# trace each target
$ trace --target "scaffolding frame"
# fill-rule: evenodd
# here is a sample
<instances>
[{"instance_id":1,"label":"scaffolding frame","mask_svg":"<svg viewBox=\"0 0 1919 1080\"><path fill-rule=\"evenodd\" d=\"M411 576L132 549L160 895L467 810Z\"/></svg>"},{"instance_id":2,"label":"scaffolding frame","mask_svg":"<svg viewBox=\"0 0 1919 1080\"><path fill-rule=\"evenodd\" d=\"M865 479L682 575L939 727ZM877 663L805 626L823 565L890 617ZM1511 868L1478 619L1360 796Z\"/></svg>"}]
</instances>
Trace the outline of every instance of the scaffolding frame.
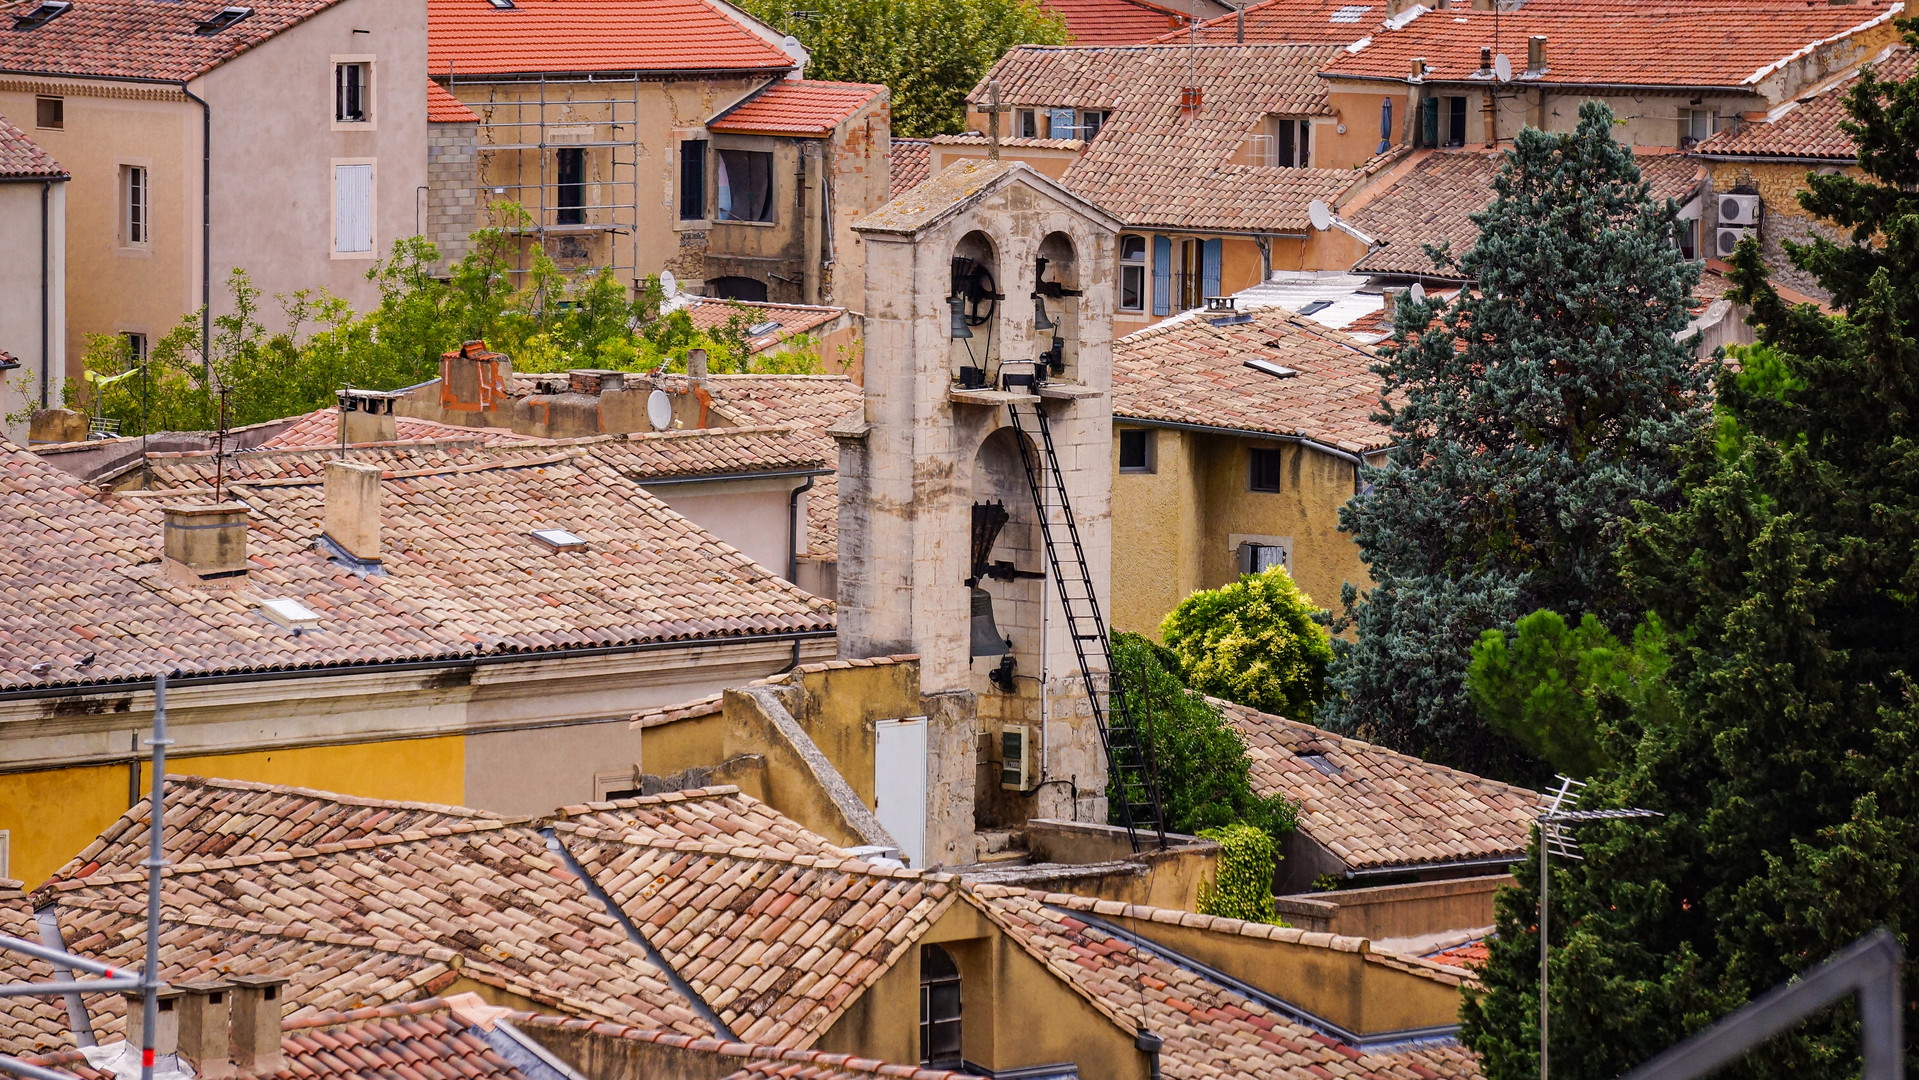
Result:
<instances>
[{"instance_id":1,"label":"scaffolding frame","mask_svg":"<svg viewBox=\"0 0 1919 1080\"><path fill-rule=\"evenodd\" d=\"M503 200L518 203L532 219L527 227L507 230L522 238L513 272L514 285L522 285L529 268L531 245L538 244L558 263L549 240L568 237L604 237L604 245L594 244L585 264L560 265L569 276L595 274L608 269L637 292L642 286L639 258L640 127L642 84L650 81L641 72L462 76L448 72L447 87L487 87L488 101L462 101L479 117L476 142L477 179L486 194L485 203ZM561 206L558 160L562 150L588 151L582 186L598 198ZM606 174L598 179L590 175L598 150L605 150ZM578 210L580 223L561 223L561 210ZM576 96L578 87L589 87L587 97Z\"/></svg>"}]
</instances>

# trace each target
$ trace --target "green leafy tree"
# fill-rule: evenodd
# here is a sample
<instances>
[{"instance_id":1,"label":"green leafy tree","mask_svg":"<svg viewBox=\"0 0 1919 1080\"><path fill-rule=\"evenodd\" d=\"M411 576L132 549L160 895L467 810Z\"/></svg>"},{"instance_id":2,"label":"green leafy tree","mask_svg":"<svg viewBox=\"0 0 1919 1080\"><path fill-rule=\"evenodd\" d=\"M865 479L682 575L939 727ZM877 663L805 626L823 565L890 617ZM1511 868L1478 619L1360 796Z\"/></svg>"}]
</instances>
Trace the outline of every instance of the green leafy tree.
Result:
<instances>
[{"instance_id":1,"label":"green leafy tree","mask_svg":"<svg viewBox=\"0 0 1919 1080\"><path fill-rule=\"evenodd\" d=\"M965 131L965 97L1009 48L1022 44L1065 44L1070 40L1063 21L1031 0L808 0L802 10L786 0L744 0L742 7L796 38L810 51L809 78L886 84L891 92L892 134L919 138Z\"/></svg>"},{"instance_id":2,"label":"green leafy tree","mask_svg":"<svg viewBox=\"0 0 1919 1080\"><path fill-rule=\"evenodd\" d=\"M1734 298L1750 306L1761 344L1780 364L1777 373L1720 380L1717 405L1736 421L1730 455L1717 445L1726 430L1703 434L1689 446L1678 506L1649 513L1625 546L1629 585L1674 631L1667 677L1679 706L1676 720L1628 718L1601 736L1613 765L1593 780L1591 805L1645 805L1665 818L1583 827L1584 862L1554 870L1553 1073L1568 1080L1616 1076L1881 924L1906 941L1919 925L1919 704L1913 682L1919 651L1919 325L1919 79L1890 84L1866 74L1846 99L1863 177L1811 175L1800 203L1850 236L1788 247L1789 258L1828 289L1840 314L1784 303L1769 282L1755 243L1742 244L1734 259ZM1537 943L1532 871L1520 871L1520 886L1499 898L1499 937L1462 1027L1492 1080L1536 1076ZM1824 1079L1859 1075L1857 1010L1845 1002L1777 1037L1726 1075ZM1919 990L1909 963L1905 1000Z\"/></svg>"},{"instance_id":3,"label":"green leafy tree","mask_svg":"<svg viewBox=\"0 0 1919 1080\"><path fill-rule=\"evenodd\" d=\"M1199 836L1219 842L1220 850L1213 879L1200 882L1196 907L1200 913L1261 923L1281 924L1275 910L1273 884L1280 856L1274 838L1264 831L1249 825L1235 824L1201 831Z\"/></svg>"},{"instance_id":4,"label":"green leafy tree","mask_svg":"<svg viewBox=\"0 0 1919 1080\"><path fill-rule=\"evenodd\" d=\"M1324 692L1325 671L1333 656L1326 632L1315 620L1320 613L1283 567L1274 567L1214 590L1201 590L1190 595L1164 618L1161 629L1166 648L1178 657L1186 683L1198 692L1309 723Z\"/></svg>"},{"instance_id":5,"label":"green leafy tree","mask_svg":"<svg viewBox=\"0 0 1919 1080\"><path fill-rule=\"evenodd\" d=\"M1162 662L1160 649L1142 636L1119 632L1112 640L1114 663L1136 722L1144 729L1152 748L1167 829L1185 833L1240 823L1259 829L1276 841L1294 829L1297 808L1280 796L1262 796L1253 790L1245 743L1212 702L1186 687ZM1118 806L1109 783L1109 801Z\"/></svg>"},{"instance_id":6,"label":"green leafy tree","mask_svg":"<svg viewBox=\"0 0 1919 1080\"><path fill-rule=\"evenodd\" d=\"M1522 130L1497 172L1492 203L1473 217L1481 232L1473 248L1456 262L1442 249L1428 251L1477 284L1452 300L1403 303L1381 365L1386 402L1379 416L1396 438L1385 467L1361 469L1370 490L1343 508L1341 528L1353 534L1374 582L1363 596L1349 583L1341 598L1353 639L1337 641L1331 707L1337 724L1391 746L1478 771L1512 775L1528 768L1516 746L1481 723L1463 685L1471 649L1483 629L1508 627L1522 613L1543 607L1580 616L1592 612L1611 632L1625 633L1642 613L1621 583L1616 548L1639 503L1671 506L1681 446L1704 424L1705 377L1692 354L1698 339L1677 340L1689 322L1689 296L1699 271L1672 244L1677 208L1653 203L1631 152L1614 140L1612 115L1603 104L1587 102L1574 133Z\"/></svg>"}]
</instances>

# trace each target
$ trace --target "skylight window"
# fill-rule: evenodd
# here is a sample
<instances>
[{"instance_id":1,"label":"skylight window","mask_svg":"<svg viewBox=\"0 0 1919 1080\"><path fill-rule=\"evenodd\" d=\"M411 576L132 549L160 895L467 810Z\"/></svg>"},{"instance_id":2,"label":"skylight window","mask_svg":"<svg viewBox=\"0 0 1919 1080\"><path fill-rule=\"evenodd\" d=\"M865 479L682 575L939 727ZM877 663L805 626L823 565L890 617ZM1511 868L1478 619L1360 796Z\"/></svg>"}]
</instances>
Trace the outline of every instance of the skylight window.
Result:
<instances>
[{"instance_id":1,"label":"skylight window","mask_svg":"<svg viewBox=\"0 0 1919 1080\"><path fill-rule=\"evenodd\" d=\"M72 5L68 0L43 0L43 2L15 17L12 29L20 31L33 30L45 25L53 19L71 9Z\"/></svg>"},{"instance_id":2,"label":"skylight window","mask_svg":"<svg viewBox=\"0 0 1919 1080\"><path fill-rule=\"evenodd\" d=\"M531 536L554 552L581 552L587 550L587 541L565 529L547 528L532 530Z\"/></svg>"},{"instance_id":3,"label":"skylight window","mask_svg":"<svg viewBox=\"0 0 1919 1080\"><path fill-rule=\"evenodd\" d=\"M768 320L752 325L748 330L749 336L757 337L771 334L779 330L781 324L775 320Z\"/></svg>"},{"instance_id":4,"label":"skylight window","mask_svg":"<svg viewBox=\"0 0 1919 1080\"><path fill-rule=\"evenodd\" d=\"M514 0L488 0L494 8L502 10L509 10L515 8Z\"/></svg>"},{"instance_id":5,"label":"skylight window","mask_svg":"<svg viewBox=\"0 0 1919 1080\"><path fill-rule=\"evenodd\" d=\"M296 635L304 631L319 629L320 616L300 602L289 598L264 598L254 602L268 620L282 627L293 631Z\"/></svg>"},{"instance_id":6,"label":"skylight window","mask_svg":"<svg viewBox=\"0 0 1919 1080\"><path fill-rule=\"evenodd\" d=\"M1309 765L1324 775L1337 775L1341 774L1341 769L1333 763L1322 753L1299 754L1299 760Z\"/></svg>"},{"instance_id":7,"label":"skylight window","mask_svg":"<svg viewBox=\"0 0 1919 1080\"><path fill-rule=\"evenodd\" d=\"M201 21L196 27L195 33L204 36L220 33L254 14L254 8L242 6L226 6Z\"/></svg>"},{"instance_id":8,"label":"skylight window","mask_svg":"<svg viewBox=\"0 0 1919 1080\"><path fill-rule=\"evenodd\" d=\"M1262 359L1249 359L1244 362L1244 366L1280 378L1289 378L1297 376L1298 372L1294 369L1288 368L1271 361Z\"/></svg>"},{"instance_id":9,"label":"skylight window","mask_svg":"<svg viewBox=\"0 0 1919 1080\"><path fill-rule=\"evenodd\" d=\"M1321 299L1309 302L1298 309L1297 314L1304 316L1311 316L1332 306L1333 301Z\"/></svg>"}]
</instances>

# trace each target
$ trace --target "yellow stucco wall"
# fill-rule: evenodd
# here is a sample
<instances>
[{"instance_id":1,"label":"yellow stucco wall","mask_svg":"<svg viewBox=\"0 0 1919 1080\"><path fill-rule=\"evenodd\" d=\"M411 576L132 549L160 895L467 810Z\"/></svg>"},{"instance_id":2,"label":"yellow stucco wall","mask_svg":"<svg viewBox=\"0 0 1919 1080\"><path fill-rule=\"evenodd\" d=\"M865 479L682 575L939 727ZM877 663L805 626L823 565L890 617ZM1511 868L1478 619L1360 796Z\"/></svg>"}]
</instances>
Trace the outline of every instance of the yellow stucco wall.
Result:
<instances>
[{"instance_id":1,"label":"yellow stucco wall","mask_svg":"<svg viewBox=\"0 0 1919 1080\"><path fill-rule=\"evenodd\" d=\"M695 766L715 766L725 760L726 723L723 713L717 711L708 715L682 719L644 729L642 733L640 766L644 772L659 776L670 776Z\"/></svg>"},{"instance_id":2,"label":"yellow stucco wall","mask_svg":"<svg viewBox=\"0 0 1919 1080\"><path fill-rule=\"evenodd\" d=\"M290 749L216 756L185 756L168 760L167 773L291 785L372 798L460 804L464 801L465 748L462 735L432 738ZM89 843L129 807L129 765L119 764L0 775L0 828L9 832L10 856L9 874L33 887ZM139 791L144 795L152 782L150 766L142 763Z\"/></svg>"},{"instance_id":3,"label":"yellow stucco wall","mask_svg":"<svg viewBox=\"0 0 1919 1080\"><path fill-rule=\"evenodd\" d=\"M1157 471L1149 473L1118 472L1118 430L1114 436L1114 533L1112 619L1114 627L1158 638L1161 619L1192 591L1228 584L1237 577L1235 536L1289 537L1292 542L1292 576L1321 608L1334 608L1345 581L1364 588L1370 580L1349 536L1338 532L1338 512L1353 492L1353 466L1337 458L1300 446L1225 435L1153 428ZM1250 492L1247 450L1254 446L1279 447L1284 455L1282 492Z\"/></svg>"}]
</instances>

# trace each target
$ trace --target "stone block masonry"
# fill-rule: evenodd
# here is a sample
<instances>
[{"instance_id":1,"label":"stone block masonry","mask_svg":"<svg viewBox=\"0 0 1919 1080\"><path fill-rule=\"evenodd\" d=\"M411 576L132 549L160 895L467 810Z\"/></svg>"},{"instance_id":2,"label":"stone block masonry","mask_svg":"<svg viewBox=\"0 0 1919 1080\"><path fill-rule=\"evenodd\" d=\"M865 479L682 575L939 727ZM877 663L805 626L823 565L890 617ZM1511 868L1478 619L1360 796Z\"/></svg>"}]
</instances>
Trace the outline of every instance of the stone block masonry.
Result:
<instances>
[{"instance_id":1,"label":"stone block masonry","mask_svg":"<svg viewBox=\"0 0 1919 1080\"><path fill-rule=\"evenodd\" d=\"M440 261L434 269L440 273L463 257L470 248L469 236L481 225L486 209L486 198L480 183L476 123L435 123L428 126L428 185L423 234L439 249Z\"/></svg>"}]
</instances>

